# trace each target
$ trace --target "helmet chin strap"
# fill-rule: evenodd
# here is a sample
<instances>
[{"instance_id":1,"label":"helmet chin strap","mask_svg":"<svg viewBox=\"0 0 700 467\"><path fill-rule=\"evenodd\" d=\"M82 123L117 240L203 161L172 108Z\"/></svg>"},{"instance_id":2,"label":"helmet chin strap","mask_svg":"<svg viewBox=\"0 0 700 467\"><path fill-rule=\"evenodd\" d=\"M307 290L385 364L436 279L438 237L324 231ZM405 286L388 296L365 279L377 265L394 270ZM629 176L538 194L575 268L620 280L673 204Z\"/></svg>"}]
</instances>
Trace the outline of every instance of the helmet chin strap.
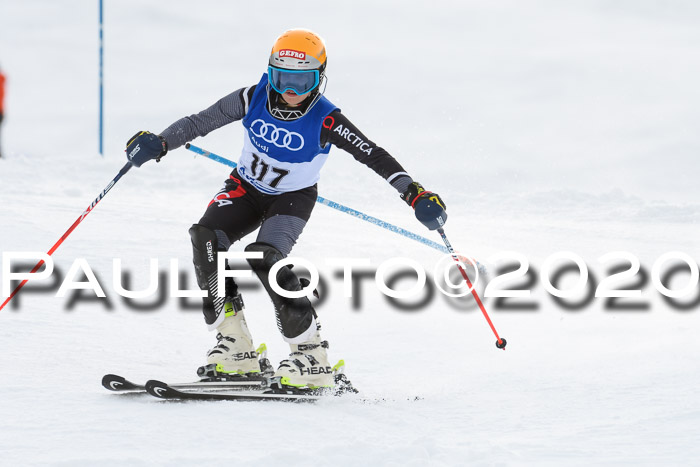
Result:
<instances>
[{"instance_id":1,"label":"helmet chin strap","mask_svg":"<svg viewBox=\"0 0 700 467\"><path fill-rule=\"evenodd\" d=\"M327 81L325 74L324 74L318 87L319 91L315 93L311 102L302 110L289 107L283 108L272 104L272 93L276 94L280 98L281 98L280 94L273 90L268 82L267 86L268 110L273 117L285 121L289 121L298 119L304 116L320 99L325 92ZM303 101L301 106L303 109Z\"/></svg>"}]
</instances>

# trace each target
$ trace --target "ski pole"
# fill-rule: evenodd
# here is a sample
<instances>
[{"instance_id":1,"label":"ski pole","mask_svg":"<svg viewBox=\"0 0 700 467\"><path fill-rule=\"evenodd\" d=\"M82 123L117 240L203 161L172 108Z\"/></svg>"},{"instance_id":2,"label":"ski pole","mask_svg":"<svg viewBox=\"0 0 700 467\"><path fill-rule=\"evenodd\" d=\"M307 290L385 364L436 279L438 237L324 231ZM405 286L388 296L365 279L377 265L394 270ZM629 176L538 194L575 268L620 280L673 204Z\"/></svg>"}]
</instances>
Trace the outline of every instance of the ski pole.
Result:
<instances>
[{"instance_id":1,"label":"ski pole","mask_svg":"<svg viewBox=\"0 0 700 467\"><path fill-rule=\"evenodd\" d=\"M457 264L462 276L465 280L467 285L471 290L473 296L494 334L497 338L496 345L497 348L505 350L507 342L505 338L501 338L498 334L481 300L471 282L466 272L463 268L461 262L450 243L442 227L441 227L436 230L440 234L447 249Z\"/></svg>"},{"instance_id":2,"label":"ski pole","mask_svg":"<svg viewBox=\"0 0 700 467\"><path fill-rule=\"evenodd\" d=\"M352 216L383 228L424 244L444 253L449 253L447 248L433 241L414 233L384 221L323 197L317 196L317 202ZM238 166L236 163L230 160L186 142L185 148L191 151L215 161L234 168ZM481 273L486 273L486 269L479 263L475 261Z\"/></svg>"},{"instance_id":3,"label":"ski pole","mask_svg":"<svg viewBox=\"0 0 700 467\"><path fill-rule=\"evenodd\" d=\"M127 173L132 166L131 162L127 162L113 179L109 183L106 187L91 204L76 220L71 226L58 240L47 253L50 257L63 242L106 195L122 176ZM0 306L1 311L9 302L30 279L24 279L12 292ZM29 273L32 274L39 270L44 263L41 259Z\"/></svg>"}]
</instances>

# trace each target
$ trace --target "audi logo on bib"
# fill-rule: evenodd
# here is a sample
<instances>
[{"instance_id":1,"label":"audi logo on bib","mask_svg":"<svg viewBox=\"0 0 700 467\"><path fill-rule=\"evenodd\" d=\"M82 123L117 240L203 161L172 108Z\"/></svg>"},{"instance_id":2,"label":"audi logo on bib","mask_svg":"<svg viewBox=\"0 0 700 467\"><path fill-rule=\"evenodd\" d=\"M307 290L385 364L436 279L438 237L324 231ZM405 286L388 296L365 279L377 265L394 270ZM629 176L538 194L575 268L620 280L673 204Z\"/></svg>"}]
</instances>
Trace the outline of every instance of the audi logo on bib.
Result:
<instances>
[{"instance_id":1,"label":"audi logo on bib","mask_svg":"<svg viewBox=\"0 0 700 467\"><path fill-rule=\"evenodd\" d=\"M255 136L261 138L266 142L271 143L280 148L285 148L291 151L297 151L304 147L304 140L302 135L296 132L292 132L283 128L277 128L273 123L268 123L261 119L257 119L252 122L250 129L251 133Z\"/></svg>"}]
</instances>

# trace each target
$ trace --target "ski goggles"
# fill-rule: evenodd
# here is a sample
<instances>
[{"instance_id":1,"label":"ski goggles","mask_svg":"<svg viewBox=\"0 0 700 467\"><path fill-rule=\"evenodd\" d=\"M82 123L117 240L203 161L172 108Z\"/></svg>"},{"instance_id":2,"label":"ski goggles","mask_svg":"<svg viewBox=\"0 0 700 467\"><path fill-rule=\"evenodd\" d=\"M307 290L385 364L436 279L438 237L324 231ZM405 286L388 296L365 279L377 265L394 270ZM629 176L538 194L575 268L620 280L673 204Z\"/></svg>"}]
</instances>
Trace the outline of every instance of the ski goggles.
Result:
<instances>
[{"instance_id":1,"label":"ski goggles","mask_svg":"<svg viewBox=\"0 0 700 467\"><path fill-rule=\"evenodd\" d=\"M281 94L287 91L292 91L298 95L304 95L310 92L318 86L320 81L319 70L291 70L281 69L270 66L268 68L268 79L270 84L275 91Z\"/></svg>"}]
</instances>

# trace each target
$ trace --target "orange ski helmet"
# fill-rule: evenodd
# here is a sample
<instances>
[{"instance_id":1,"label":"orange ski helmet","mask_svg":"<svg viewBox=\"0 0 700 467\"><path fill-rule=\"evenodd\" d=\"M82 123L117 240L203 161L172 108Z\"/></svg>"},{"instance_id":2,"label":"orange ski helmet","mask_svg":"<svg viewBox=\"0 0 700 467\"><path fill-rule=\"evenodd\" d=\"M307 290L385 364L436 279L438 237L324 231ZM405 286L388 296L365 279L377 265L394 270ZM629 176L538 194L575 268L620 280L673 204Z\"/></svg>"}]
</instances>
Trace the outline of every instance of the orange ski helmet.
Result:
<instances>
[{"instance_id":1,"label":"orange ski helmet","mask_svg":"<svg viewBox=\"0 0 700 467\"><path fill-rule=\"evenodd\" d=\"M307 29L292 29L285 32L277 38L270 53L268 71L269 82L273 89L281 94L289 90L299 95L305 95L318 88L323 79L326 66L326 51L324 42L318 35Z\"/></svg>"}]
</instances>

